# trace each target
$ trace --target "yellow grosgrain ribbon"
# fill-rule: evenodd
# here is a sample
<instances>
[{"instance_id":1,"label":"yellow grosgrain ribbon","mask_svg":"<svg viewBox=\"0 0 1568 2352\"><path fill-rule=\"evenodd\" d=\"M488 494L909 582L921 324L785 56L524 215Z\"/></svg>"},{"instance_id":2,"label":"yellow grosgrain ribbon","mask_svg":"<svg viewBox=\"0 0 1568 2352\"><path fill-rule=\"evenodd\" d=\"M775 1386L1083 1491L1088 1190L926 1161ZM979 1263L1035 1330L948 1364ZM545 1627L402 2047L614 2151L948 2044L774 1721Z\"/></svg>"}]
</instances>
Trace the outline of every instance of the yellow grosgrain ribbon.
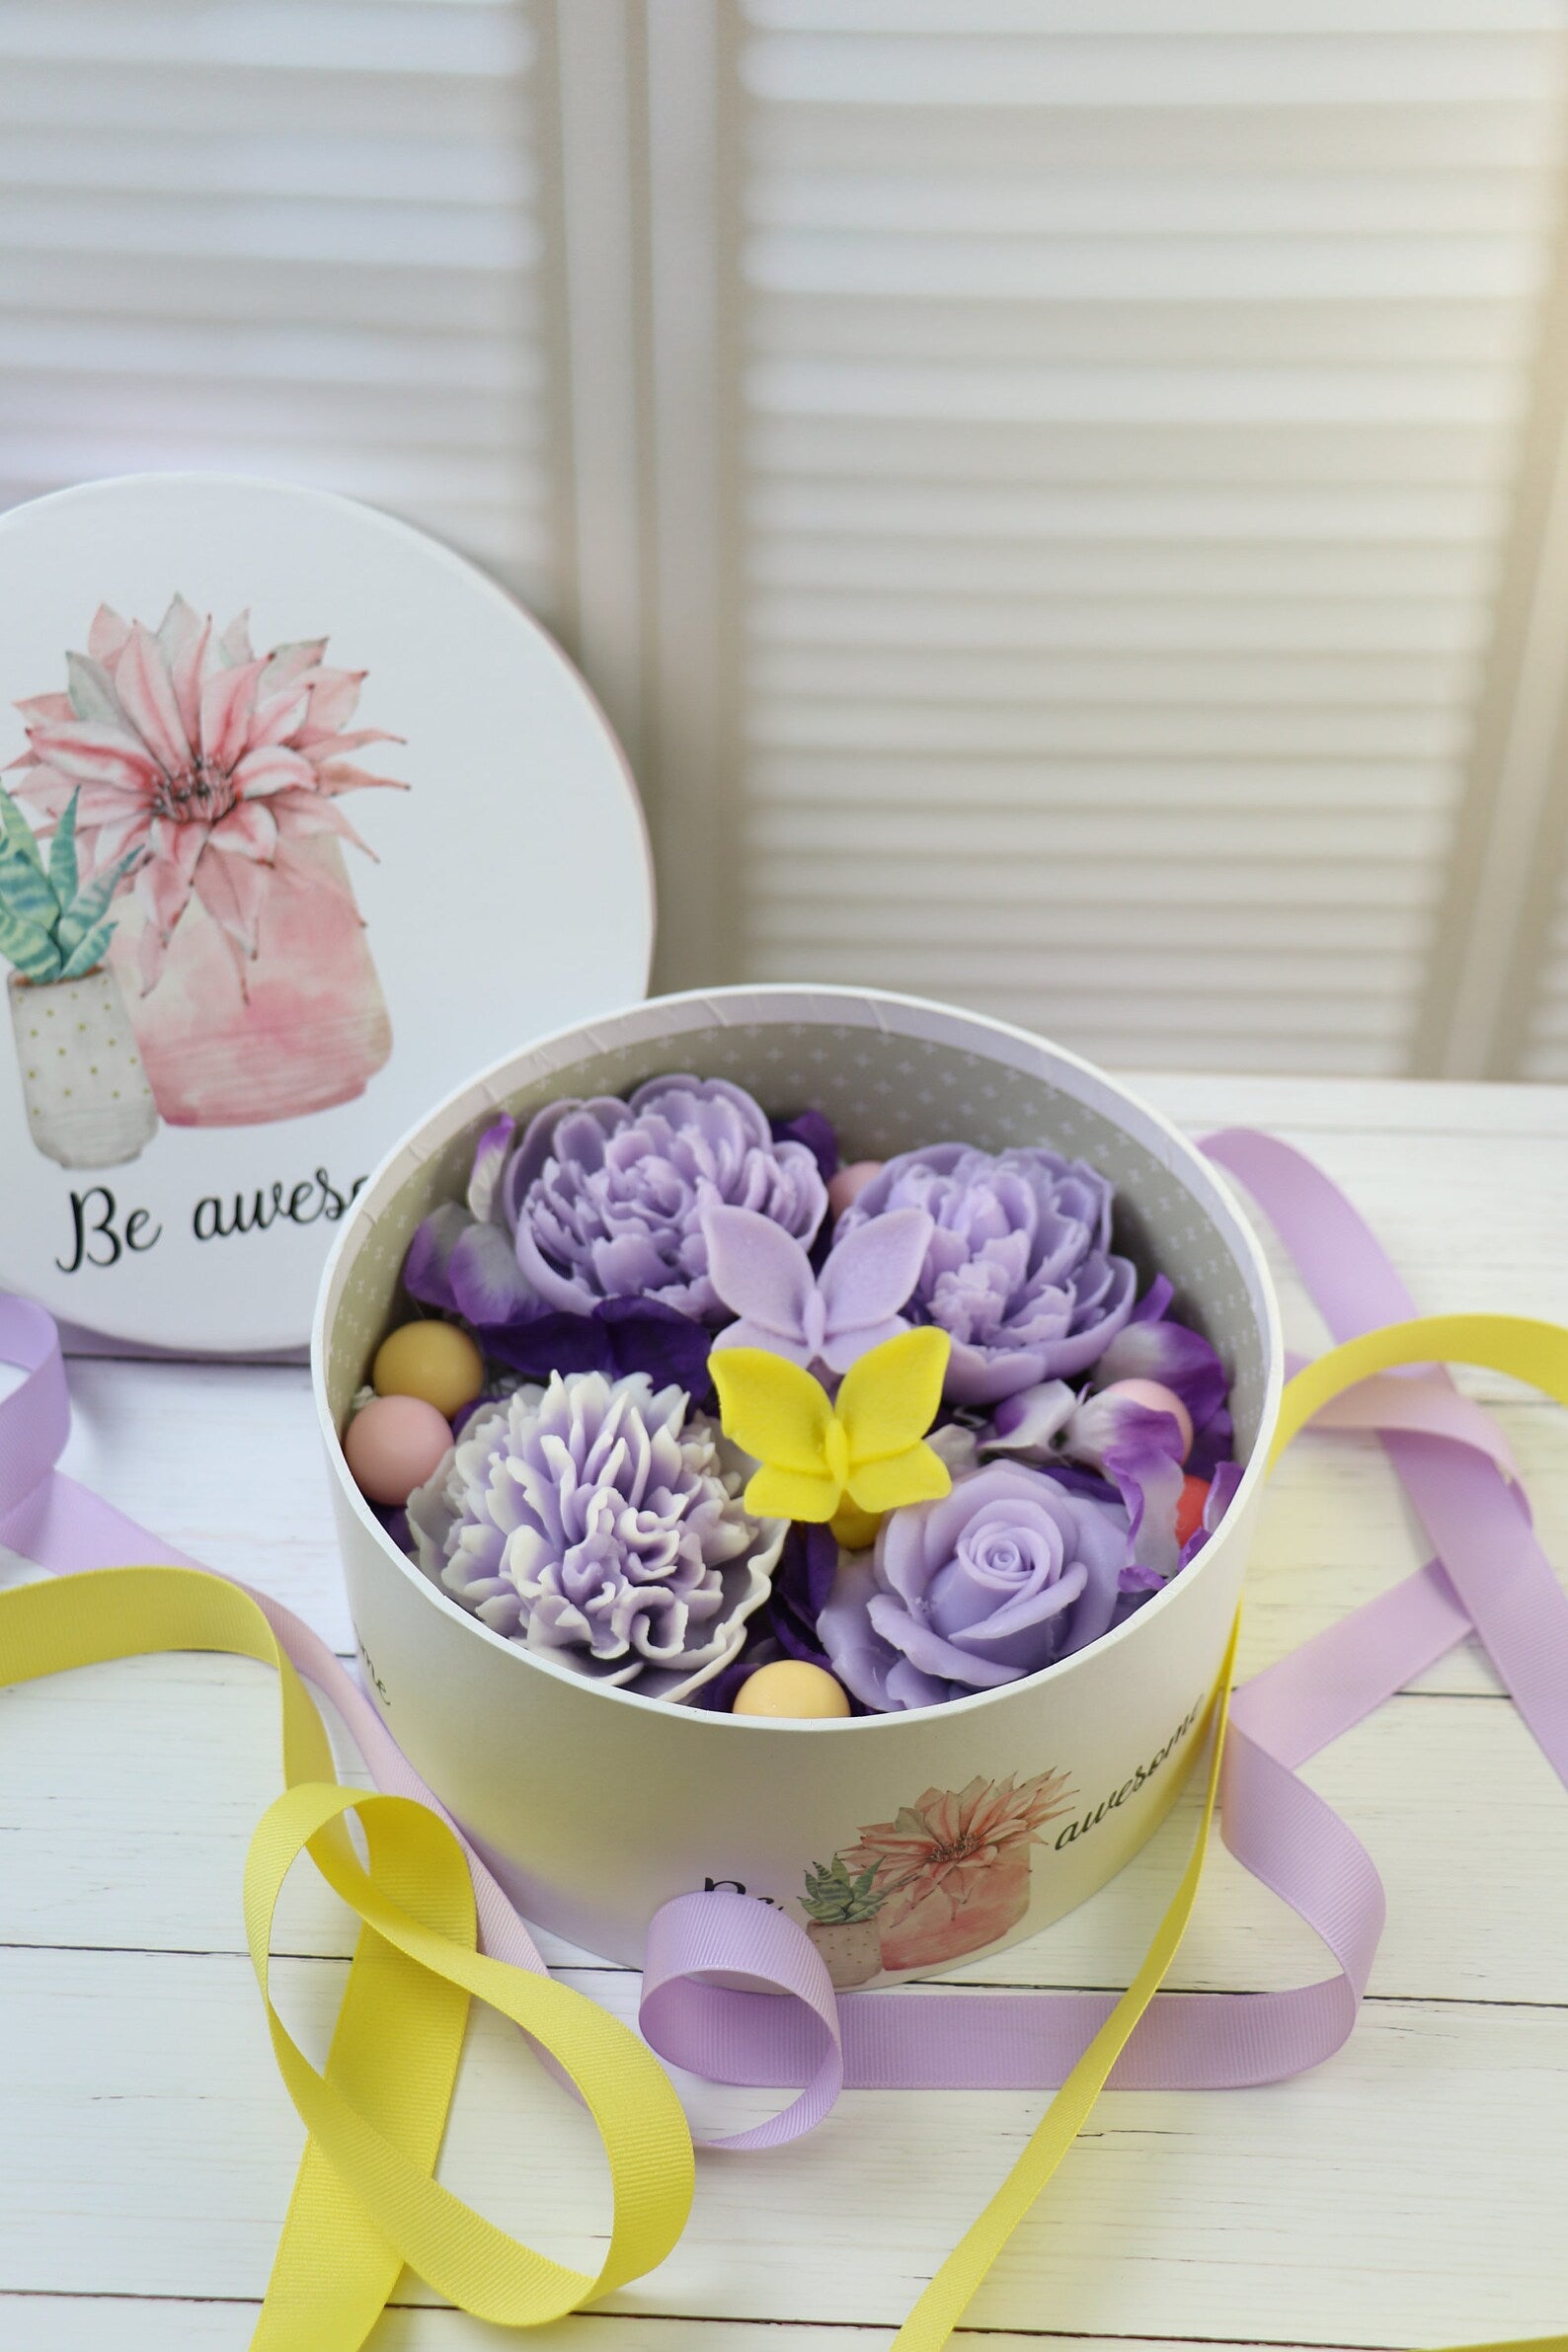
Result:
<instances>
[{"instance_id":1,"label":"yellow grosgrain ribbon","mask_svg":"<svg viewBox=\"0 0 1568 2352\"><path fill-rule=\"evenodd\" d=\"M245 1873L246 1933L280 2074L309 2134L253 2344L256 2352L354 2352L374 2324L405 2264L465 2311L507 2326L550 2322L655 2267L678 2240L690 2207L694 2168L690 2134L669 2078L631 2030L570 1988L477 1952L473 1893L464 1852L447 1824L421 1803L340 1786L321 1714L256 1603L228 1582L193 1569L134 1566L28 1585L0 1596L0 1668L7 1682L25 1682L70 1667L169 1649L231 1652L273 1666L279 1679L285 1793L269 1808L253 1838ZM602 2267L592 2276L534 2252L465 2205L432 2179L473 1995L521 2026L576 2083L604 2143L614 2194L614 2223ZM287 2033L269 1997L271 1922L283 1882L303 1849L362 1922L325 2072L318 2074ZM364 1827L369 1869L358 1862L343 1821L353 1810Z\"/></svg>"},{"instance_id":2,"label":"yellow grosgrain ribbon","mask_svg":"<svg viewBox=\"0 0 1568 2352\"><path fill-rule=\"evenodd\" d=\"M1012 2234L1047 2186L1090 2114L1121 2052L1168 1974L1194 1907L1215 1812L1240 1623L1238 1611L1212 1699L1215 1733L1200 1822L1186 1868L1133 1982L1069 2073L1008 2177L932 2279L895 2339L892 2352L940 2352ZM1271 1470L1291 1442L1329 1401L1372 1374L1401 1366L1439 1362L1477 1365L1527 1381L1568 1407L1568 1328L1524 1317L1462 1314L1425 1317L1376 1329L1325 1352L1287 1383L1267 1467ZM1455 2352L1568 2352L1568 2337L1559 2336L1458 2348Z\"/></svg>"}]
</instances>

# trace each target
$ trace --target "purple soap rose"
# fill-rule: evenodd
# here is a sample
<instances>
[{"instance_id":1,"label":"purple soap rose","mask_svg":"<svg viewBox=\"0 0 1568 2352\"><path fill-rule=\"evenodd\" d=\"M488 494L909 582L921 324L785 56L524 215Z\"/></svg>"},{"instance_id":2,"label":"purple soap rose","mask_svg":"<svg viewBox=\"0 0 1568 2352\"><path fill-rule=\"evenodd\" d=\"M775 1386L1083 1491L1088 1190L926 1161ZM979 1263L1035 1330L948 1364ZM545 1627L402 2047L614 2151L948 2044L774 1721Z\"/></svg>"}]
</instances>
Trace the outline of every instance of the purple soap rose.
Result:
<instances>
[{"instance_id":1,"label":"purple soap rose","mask_svg":"<svg viewBox=\"0 0 1568 2352\"><path fill-rule=\"evenodd\" d=\"M476 1411L437 1471L408 1501L408 1528L419 1566L495 1631L599 1680L665 1698L683 1698L727 1664L743 1646L746 1618L766 1600L787 1524L753 1519L739 1500L749 1465L677 1386L656 1390L645 1372L610 1381L598 1372L582 1372L523 1387Z\"/></svg>"},{"instance_id":2,"label":"purple soap rose","mask_svg":"<svg viewBox=\"0 0 1568 2352\"><path fill-rule=\"evenodd\" d=\"M603 1297L648 1298L709 1323L724 1320L726 1311L709 1277L702 1215L713 1204L731 1204L762 1214L806 1245L814 1238L826 1208L825 1186L814 1150L801 1140L774 1140L765 1114L744 1089L726 1080L677 1075L649 1080L626 1101L610 1098L555 1103L534 1118L506 1167L500 1192L523 1281L548 1307L587 1313Z\"/></svg>"},{"instance_id":3,"label":"purple soap rose","mask_svg":"<svg viewBox=\"0 0 1568 2352\"><path fill-rule=\"evenodd\" d=\"M1101 1637L1135 1603L1118 1590L1128 1542L1126 1511L1116 1504L1073 1494L1048 1474L1010 1463L992 1463L957 1480L949 1495L936 1502L897 1509L882 1522L874 1553L845 1556L817 1625L834 1675L863 1704L879 1712L933 1705L1034 1674Z\"/></svg>"},{"instance_id":4,"label":"purple soap rose","mask_svg":"<svg viewBox=\"0 0 1568 2352\"><path fill-rule=\"evenodd\" d=\"M888 1162L838 1219L833 1241L892 1209L913 1207L927 1211L936 1224L907 1316L945 1328L954 1341L944 1391L954 1404L987 1404L1048 1379L1083 1372L1101 1356L1133 1312L1137 1278L1132 1262L1110 1253L1112 1187L1096 1170L1039 1145L990 1154L957 1142L907 1152Z\"/></svg>"}]
</instances>

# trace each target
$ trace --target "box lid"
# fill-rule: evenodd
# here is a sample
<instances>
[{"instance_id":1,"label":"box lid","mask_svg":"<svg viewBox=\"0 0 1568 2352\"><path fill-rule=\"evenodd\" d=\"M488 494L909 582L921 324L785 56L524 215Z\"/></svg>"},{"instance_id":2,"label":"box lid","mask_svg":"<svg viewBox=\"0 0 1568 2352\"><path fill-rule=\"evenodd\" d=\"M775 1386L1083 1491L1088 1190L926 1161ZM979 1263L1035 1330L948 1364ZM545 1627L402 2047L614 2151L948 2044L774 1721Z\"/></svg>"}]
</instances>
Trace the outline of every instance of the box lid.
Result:
<instances>
[{"instance_id":1,"label":"box lid","mask_svg":"<svg viewBox=\"0 0 1568 2352\"><path fill-rule=\"evenodd\" d=\"M304 1343L321 1264L347 1202L387 1146L460 1076L537 1036L642 995L653 942L653 884L646 828L625 757L582 678L544 629L480 571L409 526L337 496L275 483L185 474L101 481L0 516L0 969L8 973L0 1048L0 1281L91 1331L164 1347L251 1353Z\"/></svg>"}]
</instances>

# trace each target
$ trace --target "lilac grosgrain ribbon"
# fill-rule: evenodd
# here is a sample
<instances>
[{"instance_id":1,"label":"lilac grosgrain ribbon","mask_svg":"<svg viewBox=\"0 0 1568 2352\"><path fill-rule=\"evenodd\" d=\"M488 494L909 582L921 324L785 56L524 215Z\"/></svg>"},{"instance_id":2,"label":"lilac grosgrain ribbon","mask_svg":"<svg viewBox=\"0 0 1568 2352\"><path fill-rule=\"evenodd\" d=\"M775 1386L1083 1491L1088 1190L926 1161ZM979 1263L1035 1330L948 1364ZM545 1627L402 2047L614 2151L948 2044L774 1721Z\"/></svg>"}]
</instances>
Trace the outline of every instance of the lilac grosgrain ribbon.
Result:
<instances>
[{"instance_id":1,"label":"lilac grosgrain ribbon","mask_svg":"<svg viewBox=\"0 0 1568 2352\"><path fill-rule=\"evenodd\" d=\"M1442 1556L1238 1689L1232 1703L1222 1793L1222 1835L1235 1857L1299 1914L1334 1957L1336 1974L1310 1986L1255 1996L1159 1996L1139 2023L1109 2083L1120 2088L1238 2087L1284 2078L1330 2057L1351 2031L1384 1922L1383 1888L1368 1853L1346 1824L1297 1776L1296 1768L1475 1630L1548 1762L1568 1785L1568 1601L1532 1534L1522 1492L1498 1466L1510 1458L1486 1417L1439 1372L1378 1380L1387 1450ZM1113 2008L1109 1996L975 1993L846 1996L836 2002L843 2081L854 2087L1056 2087ZM716 1965L767 1975L765 1954L748 1929L764 1908L733 1895L722 1962L714 1959L717 1922L701 1897L666 1907L653 1924L648 1955L663 1984L682 1983L684 1998L662 2008L648 2036L666 2060L713 2078L756 2085L807 2083L820 2099L837 2066L796 1970L771 1974L774 1990L796 1994L799 2006L703 1982ZM1337 1342L1415 1313L1414 1305L1371 1231L1339 1191L1303 1156L1263 1135L1227 1130L1205 1148L1251 1192L1274 1222ZM1366 1414L1341 1414L1340 1422L1373 1427Z\"/></svg>"},{"instance_id":2,"label":"lilac grosgrain ribbon","mask_svg":"<svg viewBox=\"0 0 1568 2352\"><path fill-rule=\"evenodd\" d=\"M1364 1846L1294 1769L1472 1631L1477 1632L1544 1755L1568 1784L1568 1601L1536 1543L1499 1433L1438 1371L1367 1382L1360 1408L1335 1420L1381 1428L1388 1451L1442 1555L1236 1691L1224 1768L1222 1832L1231 1851L1313 1928L1337 1965L1330 1978L1283 1993L1159 1996L1141 2020L1110 2079L1114 2088L1236 2087L1281 2078L1326 2059L1350 2033L1384 1921L1382 1886ZM841 2087L1055 2087L1113 2008L1109 1996L1029 1993L834 1995L820 1956L798 1924L749 1897L705 1893L667 1903L649 1925L641 2015L644 2035L666 2061L722 2082L801 2088L779 2115L709 2146L756 2150L791 2140L824 2117ZM53 1467L69 1430L69 1407L56 1333L41 1308L0 1297L0 1355L30 1375L0 1407L0 1541L56 1572L161 1559L195 1566ZM1243 1130L1210 1138L1210 1154L1248 1187L1273 1221L1337 1340L1412 1315L1412 1303L1369 1228L1318 1169L1281 1142ZM253 1593L294 1664L339 1709L379 1785L441 1809L398 1751L373 1707L316 1634L268 1597ZM525 1925L470 1846L482 1940L490 1954L537 1972L544 1966Z\"/></svg>"}]
</instances>

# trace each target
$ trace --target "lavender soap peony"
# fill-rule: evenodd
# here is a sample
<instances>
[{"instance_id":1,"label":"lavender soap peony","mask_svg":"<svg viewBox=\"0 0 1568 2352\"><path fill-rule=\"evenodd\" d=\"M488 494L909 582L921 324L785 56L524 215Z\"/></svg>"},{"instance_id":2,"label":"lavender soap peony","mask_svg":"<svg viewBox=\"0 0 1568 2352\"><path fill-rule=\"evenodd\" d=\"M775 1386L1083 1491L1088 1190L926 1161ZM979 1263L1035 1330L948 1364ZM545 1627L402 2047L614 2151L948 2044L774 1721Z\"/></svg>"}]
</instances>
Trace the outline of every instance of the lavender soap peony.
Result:
<instances>
[{"instance_id":1,"label":"lavender soap peony","mask_svg":"<svg viewBox=\"0 0 1568 2352\"><path fill-rule=\"evenodd\" d=\"M774 1141L767 1118L745 1090L726 1080L675 1076L648 1081L625 1102L612 1097L552 1106L532 1120L503 1177L503 1197L523 1278L548 1306L585 1313L603 1298L633 1296L653 1300L704 1321L722 1320L727 1312L709 1276L703 1211L725 1203L758 1213L804 1243L813 1240L826 1208L826 1191L816 1154L803 1141Z\"/></svg>"},{"instance_id":2,"label":"lavender soap peony","mask_svg":"<svg viewBox=\"0 0 1568 2352\"><path fill-rule=\"evenodd\" d=\"M1127 1321L1135 1304L1137 1278L1133 1263L1110 1252L1113 1188L1095 1169L1038 1145L991 1154L952 1141L904 1153L885 1164L837 1220L833 1244L889 1211L914 1207L929 1213L935 1225L907 1314L947 1330L953 1341L947 1383L949 1401L962 1406L987 1404L1048 1379L1086 1372Z\"/></svg>"},{"instance_id":3,"label":"lavender soap peony","mask_svg":"<svg viewBox=\"0 0 1568 2352\"><path fill-rule=\"evenodd\" d=\"M643 1694L682 1700L730 1662L743 1643L746 1618L767 1597L787 1526L752 1518L738 1499L745 1462L678 1387L655 1390L646 1372L611 1381L593 1372L520 1387L475 1413L441 1466L408 1501L408 1524L415 1556L424 1571L498 1633L608 1683L635 1686Z\"/></svg>"}]
</instances>

